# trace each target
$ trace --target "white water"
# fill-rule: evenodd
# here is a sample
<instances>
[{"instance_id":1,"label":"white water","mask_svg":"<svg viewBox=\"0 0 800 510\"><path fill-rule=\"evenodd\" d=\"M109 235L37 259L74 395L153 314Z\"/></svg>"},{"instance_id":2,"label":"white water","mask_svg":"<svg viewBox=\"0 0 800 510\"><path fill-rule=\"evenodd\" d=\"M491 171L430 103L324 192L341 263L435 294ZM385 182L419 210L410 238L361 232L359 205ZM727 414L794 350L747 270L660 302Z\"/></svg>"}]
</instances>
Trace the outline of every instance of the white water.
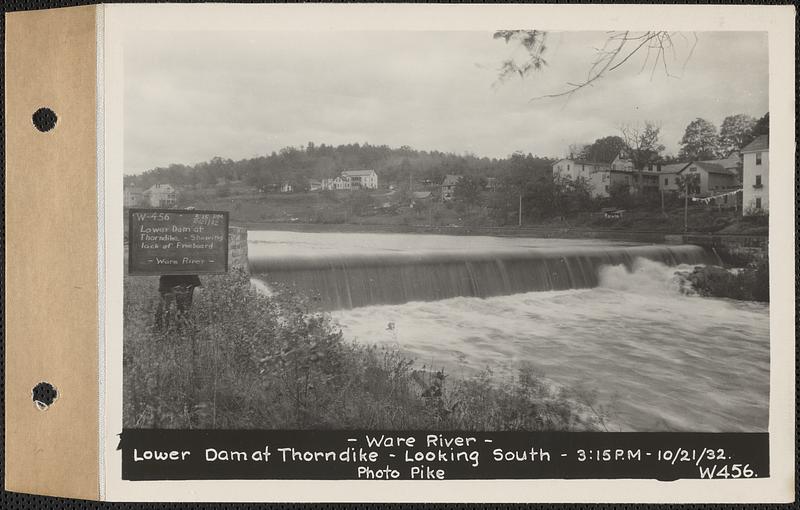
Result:
<instances>
[{"instance_id":1,"label":"white water","mask_svg":"<svg viewBox=\"0 0 800 510\"><path fill-rule=\"evenodd\" d=\"M368 343L395 344L423 365L445 368L454 375L471 375L489 366L497 375L512 374L521 362L530 363L558 385L582 384L598 390L602 401L617 403L613 419L623 430L764 431L768 425L769 377L769 305L684 295L675 270L688 270L690 266L673 267L639 258L630 272L622 266L601 267L599 288L541 292L486 298L461 298L342 310L332 313L347 337Z\"/></svg>"}]
</instances>

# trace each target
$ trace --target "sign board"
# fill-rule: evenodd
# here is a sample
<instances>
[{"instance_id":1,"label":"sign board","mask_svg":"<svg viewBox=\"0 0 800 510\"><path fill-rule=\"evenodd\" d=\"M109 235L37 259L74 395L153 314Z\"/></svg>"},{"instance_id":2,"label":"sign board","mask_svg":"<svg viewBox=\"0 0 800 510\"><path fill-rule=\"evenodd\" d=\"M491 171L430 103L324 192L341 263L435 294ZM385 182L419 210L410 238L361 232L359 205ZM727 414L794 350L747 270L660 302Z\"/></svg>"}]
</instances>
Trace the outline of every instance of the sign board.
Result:
<instances>
[{"instance_id":1,"label":"sign board","mask_svg":"<svg viewBox=\"0 0 800 510\"><path fill-rule=\"evenodd\" d=\"M174 209L130 209L129 214L128 245L129 249L128 270L129 275L144 275L217 274L226 273L228 268L228 212Z\"/></svg>"}]
</instances>

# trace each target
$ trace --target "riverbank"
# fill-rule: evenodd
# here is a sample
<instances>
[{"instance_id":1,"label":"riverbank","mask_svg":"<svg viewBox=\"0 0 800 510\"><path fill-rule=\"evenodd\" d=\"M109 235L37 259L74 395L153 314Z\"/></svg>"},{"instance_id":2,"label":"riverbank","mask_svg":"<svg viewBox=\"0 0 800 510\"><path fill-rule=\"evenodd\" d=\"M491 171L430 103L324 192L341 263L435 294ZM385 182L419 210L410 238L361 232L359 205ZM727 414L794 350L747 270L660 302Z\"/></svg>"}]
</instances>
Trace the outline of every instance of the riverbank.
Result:
<instances>
[{"instance_id":1,"label":"riverbank","mask_svg":"<svg viewBox=\"0 0 800 510\"><path fill-rule=\"evenodd\" d=\"M697 266L691 272L687 271L679 273L699 295L707 297L718 297L747 301L770 302L769 287L769 266L768 261L764 260L746 267L728 269L717 266Z\"/></svg>"},{"instance_id":2,"label":"riverbank","mask_svg":"<svg viewBox=\"0 0 800 510\"><path fill-rule=\"evenodd\" d=\"M375 429L486 430L604 430L609 419L593 393L579 388L554 388L530 367L522 366L512 378L496 379L489 372L458 379L436 367L420 366L394 349L347 341L327 314L313 312L303 299L283 291L267 297L255 289L244 271L233 271L226 275L203 277L204 290L199 292L183 326L174 322L162 332L153 330L153 317L158 298L156 277L125 277L124 395L123 418L125 427L140 428Z\"/></svg>"}]
</instances>

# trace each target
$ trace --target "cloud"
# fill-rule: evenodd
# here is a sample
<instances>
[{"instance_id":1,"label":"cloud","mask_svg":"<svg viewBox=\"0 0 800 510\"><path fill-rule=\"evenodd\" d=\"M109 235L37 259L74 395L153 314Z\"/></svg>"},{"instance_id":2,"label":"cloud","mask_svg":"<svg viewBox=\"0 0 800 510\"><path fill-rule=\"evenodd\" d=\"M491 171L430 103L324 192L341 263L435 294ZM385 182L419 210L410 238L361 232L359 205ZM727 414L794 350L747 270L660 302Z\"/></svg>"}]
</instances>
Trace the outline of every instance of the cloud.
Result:
<instances>
[{"instance_id":1,"label":"cloud","mask_svg":"<svg viewBox=\"0 0 800 510\"><path fill-rule=\"evenodd\" d=\"M531 101L534 97L563 90L566 83L583 78L606 34L594 32L549 33L548 67L533 76L496 85L497 69L503 60L515 54L515 48L482 32L264 32L138 32L126 39L124 58L125 78L125 173L134 173L173 163L191 164L217 156L239 159L311 142L332 144L362 142L501 157L519 150L545 156L560 156L569 144L616 134L620 125L650 120L660 122L667 152L676 152L685 126L698 115L718 124L729 114L742 113L759 116L767 111L768 68L766 34L703 32L684 70L683 65L691 50L692 34L676 35L676 55L668 60L671 77L658 68L652 76L642 54L594 85L568 98Z\"/></svg>"}]
</instances>

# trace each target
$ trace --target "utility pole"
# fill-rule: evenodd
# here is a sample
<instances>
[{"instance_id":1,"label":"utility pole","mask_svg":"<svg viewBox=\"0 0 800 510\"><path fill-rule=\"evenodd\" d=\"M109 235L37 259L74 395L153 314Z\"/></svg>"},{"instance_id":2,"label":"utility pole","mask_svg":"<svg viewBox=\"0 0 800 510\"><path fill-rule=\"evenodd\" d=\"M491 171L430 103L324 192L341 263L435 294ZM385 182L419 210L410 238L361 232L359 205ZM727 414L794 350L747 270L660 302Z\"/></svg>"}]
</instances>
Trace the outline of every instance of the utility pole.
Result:
<instances>
[{"instance_id":1,"label":"utility pole","mask_svg":"<svg viewBox=\"0 0 800 510\"><path fill-rule=\"evenodd\" d=\"M684 194L685 198L684 217L684 232L688 232L688 185L687 188Z\"/></svg>"}]
</instances>

